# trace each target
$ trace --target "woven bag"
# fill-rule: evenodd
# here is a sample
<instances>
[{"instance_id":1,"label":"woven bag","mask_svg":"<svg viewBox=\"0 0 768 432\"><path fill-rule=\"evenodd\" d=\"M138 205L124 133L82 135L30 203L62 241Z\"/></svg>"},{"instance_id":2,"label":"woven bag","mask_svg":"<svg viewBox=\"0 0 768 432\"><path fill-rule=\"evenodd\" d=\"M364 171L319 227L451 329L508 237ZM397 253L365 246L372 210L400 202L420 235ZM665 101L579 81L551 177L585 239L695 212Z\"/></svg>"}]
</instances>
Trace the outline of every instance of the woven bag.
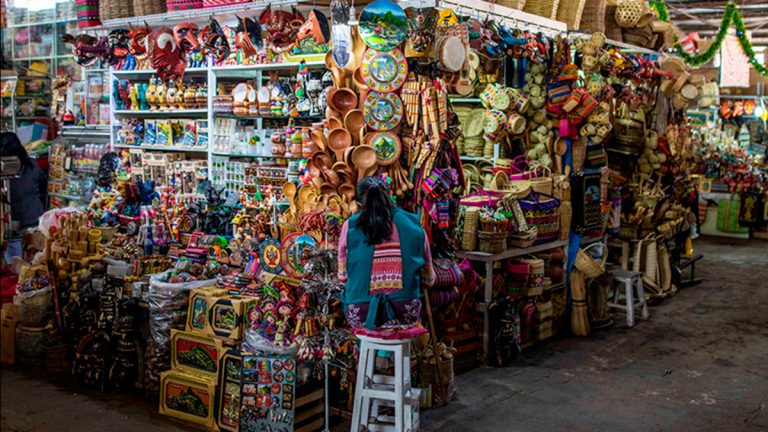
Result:
<instances>
[{"instance_id":1,"label":"woven bag","mask_svg":"<svg viewBox=\"0 0 768 432\"><path fill-rule=\"evenodd\" d=\"M560 1L558 0L526 0L523 10L525 12L555 20L557 19L557 12ZM567 0L572 1L574 0Z\"/></svg>"},{"instance_id":2,"label":"woven bag","mask_svg":"<svg viewBox=\"0 0 768 432\"><path fill-rule=\"evenodd\" d=\"M77 0L76 4L77 24L79 28L83 28L99 26L101 25L99 10L99 0Z\"/></svg>"},{"instance_id":3,"label":"woven bag","mask_svg":"<svg viewBox=\"0 0 768 432\"><path fill-rule=\"evenodd\" d=\"M553 195L553 179L551 176L551 170L545 166L543 170L547 172L542 172L542 176L532 178L528 181L532 190L532 191L548 195Z\"/></svg>"},{"instance_id":4,"label":"woven bag","mask_svg":"<svg viewBox=\"0 0 768 432\"><path fill-rule=\"evenodd\" d=\"M560 200L549 195L533 192L530 196L519 200L519 204L525 216L528 227L537 227L537 235L535 245L556 239L559 235L560 224L559 223L559 212Z\"/></svg>"},{"instance_id":5,"label":"woven bag","mask_svg":"<svg viewBox=\"0 0 768 432\"><path fill-rule=\"evenodd\" d=\"M588 33L603 32L605 31L606 11L607 0L586 0L583 10L579 27L582 30Z\"/></svg>"},{"instance_id":6,"label":"woven bag","mask_svg":"<svg viewBox=\"0 0 768 432\"><path fill-rule=\"evenodd\" d=\"M586 158L586 153L587 147L585 138L582 137L572 142L572 159L573 167L574 171L580 171L584 167L584 163Z\"/></svg>"},{"instance_id":7,"label":"woven bag","mask_svg":"<svg viewBox=\"0 0 768 432\"><path fill-rule=\"evenodd\" d=\"M166 7L169 12L173 11L188 10L203 8L203 0L166 0Z\"/></svg>"},{"instance_id":8,"label":"woven bag","mask_svg":"<svg viewBox=\"0 0 768 432\"><path fill-rule=\"evenodd\" d=\"M142 16L165 13L167 11L166 6L165 0L133 0L133 8L136 16Z\"/></svg>"},{"instance_id":9,"label":"woven bag","mask_svg":"<svg viewBox=\"0 0 768 432\"><path fill-rule=\"evenodd\" d=\"M568 0L559 3L557 11L557 20L566 23L569 30L579 29L585 4L588 0Z\"/></svg>"}]
</instances>

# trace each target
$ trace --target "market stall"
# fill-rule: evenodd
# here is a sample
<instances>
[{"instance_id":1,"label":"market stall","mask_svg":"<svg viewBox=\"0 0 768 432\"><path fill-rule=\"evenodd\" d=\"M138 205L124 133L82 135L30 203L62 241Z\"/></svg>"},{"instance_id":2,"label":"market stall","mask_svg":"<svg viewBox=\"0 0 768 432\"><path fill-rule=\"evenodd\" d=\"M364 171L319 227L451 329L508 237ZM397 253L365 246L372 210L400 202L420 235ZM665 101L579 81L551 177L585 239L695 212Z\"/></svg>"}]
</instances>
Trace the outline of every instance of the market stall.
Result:
<instances>
[{"instance_id":1,"label":"market stall","mask_svg":"<svg viewBox=\"0 0 768 432\"><path fill-rule=\"evenodd\" d=\"M134 17L114 0L78 0L79 33L65 37L77 64L108 71L93 93L109 96L108 113L95 121L110 124L86 138L57 140L50 149L50 209L39 222L41 253L20 266L14 307L3 308L3 359L70 370L84 387L141 394L158 401L160 413L211 430L324 430L352 416L358 372L359 340L346 317L338 257L342 225L358 211L357 183L368 176L384 179L396 206L416 214L432 251L436 283L423 289L421 321L428 332L412 341L414 366L408 377L411 424L419 411L454 399L453 375L481 365L507 365L532 345L556 337L585 336L614 322L614 274L642 281L637 300L662 301L683 285L682 269L698 260L690 248L697 229L698 199L709 199L696 167L727 174L744 156L707 157L687 111L712 95L709 81L677 56L664 52L676 44L670 29L644 1L621 1L606 13L605 2L530 2L521 9L477 0L415 6L383 0L353 5L337 0L326 6L290 1L263 3L171 2L134 1ZM741 200L764 198L765 175L748 170L735 181L755 187L741 190ZM377 367L387 369L398 360L378 356ZM105 105L93 96L92 110Z\"/></svg>"}]
</instances>

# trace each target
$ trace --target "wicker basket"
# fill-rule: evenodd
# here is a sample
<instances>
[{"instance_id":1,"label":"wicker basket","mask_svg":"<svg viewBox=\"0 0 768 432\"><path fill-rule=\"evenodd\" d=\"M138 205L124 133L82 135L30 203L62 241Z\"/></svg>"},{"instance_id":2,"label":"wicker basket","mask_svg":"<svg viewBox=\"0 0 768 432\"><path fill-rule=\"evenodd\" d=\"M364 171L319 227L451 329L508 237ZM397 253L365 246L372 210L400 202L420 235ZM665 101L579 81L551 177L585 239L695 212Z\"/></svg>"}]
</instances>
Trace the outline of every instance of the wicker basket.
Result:
<instances>
[{"instance_id":1,"label":"wicker basket","mask_svg":"<svg viewBox=\"0 0 768 432\"><path fill-rule=\"evenodd\" d=\"M617 3L617 7L615 15L616 21L621 27L628 28L632 28L636 26L646 12L647 7L643 2L643 0L619 0Z\"/></svg>"},{"instance_id":2,"label":"wicker basket","mask_svg":"<svg viewBox=\"0 0 768 432\"><path fill-rule=\"evenodd\" d=\"M578 28L589 33L604 32L606 25L606 10L607 0L586 0L582 13L580 22Z\"/></svg>"},{"instance_id":3,"label":"wicker basket","mask_svg":"<svg viewBox=\"0 0 768 432\"><path fill-rule=\"evenodd\" d=\"M464 212L463 221L463 229L461 235L461 246L462 250L469 251L475 250L477 243L477 236L480 208L478 207L465 207L463 211Z\"/></svg>"},{"instance_id":4,"label":"wicker basket","mask_svg":"<svg viewBox=\"0 0 768 432\"><path fill-rule=\"evenodd\" d=\"M514 234L510 234L507 238L507 243L509 247L522 248L526 248L532 246L536 240L538 236L538 230L535 226L530 228L526 231L522 231Z\"/></svg>"},{"instance_id":5,"label":"wicker basket","mask_svg":"<svg viewBox=\"0 0 768 432\"><path fill-rule=\"evenodd\" d=\"M575 171L579 171L583 168L586 157L586 141L583 137L573 142L572 147L572 157L573 167Z\"/></svg>"},{"instance_id":6,"label":"wicker basket","mask_svg":"<svg viewBox=\"0 0 768 432\"><path fill-rule=\"evenodd\" d=\"M157 14L164 13L167 11L167 8L165 0L133 0L133 6L134 12L136 16L141 16Z\"/></svg>"},{"instance_id":7,"label":"wicker basket","mask_svg":"<svg viewBox=\"0 0 768 432\"><path fill-rule=\"evenodd\" d=\"M507 232L503 232L499 233L495 232L490 232L478 231L479 251L494 254L504 252L507 247L506 241L507 237Z\"/></svg>"},{"instance_id":8,"label":"wicker basket","mask_svg":"<svg viewBox=\"0 0 768 432\"><path fill-rule=\"evenodd\" d=\"M126 18L135 16L133 9L133 3L129 3L117 0L100 0L99 5L99 10L101 21L112 19Z\"/></svg>"},{"instance_id":9,"label":"wicker basket","mask_svg":"<svg viewBox=\"0 0 768 432\"><path fill-rule=\"evenodd\" d=\"M560 1L558 0L527 0L523 9L525 12L555 20L557 17L557 12ZM570 1L574 0L567 0Z\"/></svg>"},{"instance_id":10,"label":"wicker basket","mask_svg":"<svg viewBox=\"0 0 768 432\"><path fill-rule=\"evenodd\" d=\"M606 246L602 243L598 242L590 245L583 249L579 249L574 262L574 266L582 272L583 272L586 278L594 278L603 274L605 263L607 259L607 254L605 251ZM588 254L587 251L597 246L602 246L604 250L603 256L600 262L597 261Z\"/></svg>"},{"instance_id":11,"label":"wicker basket","mask_svg":"<svg viewBox=\"0 0 768 432\"><path fill-rule=\"evenodd\" d=\"M605 10L605 14L604 25L605 29L604 33L608 39L621 42L623 41L622 30L616 21L615 17L616 11L617 6L613 5L606 5Z\"/></svg>"},{"instance_id":12,"label":"wicker basket","mask_svg":"<svg viewBox=\"0 0 768 432\"><path fill-rule=\"evenodd\" d=\"M557 20L566 23L569 30L579 29L585 4L588 0L567 0L559 4L557 11Z\"/></svg>"},{"instance_id":13,"label":"wicker basket","mask_svg":"<svg viewBox=\"0 0 768 432\"><path fill-rule=\"evenodd\" d=\"M551 176L551 171L549 168L545 168L546 172L540 177L531 178L528 182L530 183L531 189L535 192L542 193L548 195L552 195L553 183L553 179Z\"/></svg>"}]
</instances>

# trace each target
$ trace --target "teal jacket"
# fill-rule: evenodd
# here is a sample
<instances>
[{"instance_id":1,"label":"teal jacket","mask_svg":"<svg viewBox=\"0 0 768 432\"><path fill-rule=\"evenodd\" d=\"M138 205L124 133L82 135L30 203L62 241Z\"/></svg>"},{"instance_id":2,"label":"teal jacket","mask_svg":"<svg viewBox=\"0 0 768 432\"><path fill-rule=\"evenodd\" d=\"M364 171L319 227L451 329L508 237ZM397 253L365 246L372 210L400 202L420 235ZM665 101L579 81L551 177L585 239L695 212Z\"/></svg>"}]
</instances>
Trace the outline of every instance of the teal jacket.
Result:
<instances>
[{"instance_id":1,"label":"teal jacket","mask_svg":"<svg viewBox=\"0 0 768 432\"><path fill-rule=\"evenodd\" d=\"M419 220L418 216L398 208L393 208L393 220L399 236L402 261L403 290L388 295L378 294L371 296L369 292L374 251L374 246L367 244L365 235L357 226L358 214L349 219L346 245L347 249L346 269L348 276L343 300L345 305L370 303L365 325L369 329L374 329L377 314L380 307L385 307L389 319L395 318L395 312L391 302L408 302L421 297L420 281L421 271L425 264L425 234Z\"/></svg>"}]
</instances>

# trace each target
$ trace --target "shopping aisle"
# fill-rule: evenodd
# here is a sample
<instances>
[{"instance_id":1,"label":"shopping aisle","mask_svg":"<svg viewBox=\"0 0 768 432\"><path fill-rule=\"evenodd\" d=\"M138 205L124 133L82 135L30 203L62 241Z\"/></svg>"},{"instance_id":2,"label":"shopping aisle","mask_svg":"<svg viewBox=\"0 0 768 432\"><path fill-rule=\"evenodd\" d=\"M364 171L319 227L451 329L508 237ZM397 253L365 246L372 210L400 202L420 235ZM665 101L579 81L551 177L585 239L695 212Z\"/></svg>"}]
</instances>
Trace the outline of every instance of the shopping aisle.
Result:
<instances>
[{"instance_id":1,"label":"shopping aisle","mask_svg":"<svg viewBox=\"0 0 768 432\"><path fill-rule=\"evenodd\" d=\"M768 371L764 367L768 346L768 244L764 242L738 242L701 239L696 242L697 250L706 254L696 271L707 280L701 285L686 289L651 310L651 322L641 322L631 330L616 328L598 332L587 338L570 338L542 344L525 353L521 362L502 369L481 368L456 378L460 397L446 408L424 412L422 422L426 430L446 432L461 431L656 431L757 431L768 430ZM120 396L104 397L75 394L65 386L51 384L34 373L2 369L2 431L155 431L184 430L169 420L156 414L156 407L143 399Z\"/></svg>"},{"instance_id":2,"label":"shopping aisle","mask_svg":"<svg viewBox=\"0 0 768 432\"><path fill-rule=\"evenodd\" d=\"M768 370L765 366L768 355L768 242L729 241L702 238L695 242L697 250L706 256L697 265L697 275L706 278L703 284L679 291L677 295L652 308L650 322L640 321L634 328L599 331L586 338L569 338L542 344L525 353L521 362L502 369L481 368L457 377L459 399L445 408L425 413L426 430L443 432L486 431L755 431L768 431Z\"/></svg>"}]
</instances>

